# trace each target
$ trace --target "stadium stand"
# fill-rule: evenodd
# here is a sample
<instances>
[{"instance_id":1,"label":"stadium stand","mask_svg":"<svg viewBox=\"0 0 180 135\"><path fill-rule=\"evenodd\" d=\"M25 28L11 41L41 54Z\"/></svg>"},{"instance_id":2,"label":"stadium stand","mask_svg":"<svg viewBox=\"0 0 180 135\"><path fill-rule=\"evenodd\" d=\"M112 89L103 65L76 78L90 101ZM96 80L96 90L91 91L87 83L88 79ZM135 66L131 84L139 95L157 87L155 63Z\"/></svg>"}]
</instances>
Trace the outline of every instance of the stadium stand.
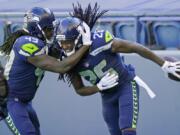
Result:
<instances>
[{"instance_id":1,"label":"stadium stand","mask_svg":"<svg viewBox=\"0 0 180 135\"><path fill-rule=\"evenodd\" d=\"M108 30L116 36L121 38L141 43L153 49L179 49L179 23L180 19L173 19L180 17L180 0L139 0L135 1L131 0L121 1L112 0L111 5L101 0L97 2L101 5L102 9L107 9L109 11L106 16L100 20L95 29L102 29L106 28ZM0 1L1 6L0 11L0 21L2 22L0 27L2 28L3 21L4 19L8 20L9 18L12 22L11 27L11 32L15 31L15 30L20 28L18 23L15 22L18 22L17 18L22 17L25 10L33 6L33 5L38 6L44 6L48 5L48 7L54 10L57 17L62 17L67 16L71 8L71 3L75 1L71 0L63 5L53 4L59 2L58 0L52 0L51 4L49 4L49 0L45 1L32 2L31 0L26 3L23 2L18 5L18 8L13 6L13 3L18 3L18 0L15 0L8 4L5 4L6 0L2 0L4 1ZM79 1L86 6L87 2L85 1ZM1 44L3 39L1 36L0 42ZM167 32L170 33L168 37L166 35ZM166 22L165 23L164 18L166 18Z\"/></svg>"}]
</instances>

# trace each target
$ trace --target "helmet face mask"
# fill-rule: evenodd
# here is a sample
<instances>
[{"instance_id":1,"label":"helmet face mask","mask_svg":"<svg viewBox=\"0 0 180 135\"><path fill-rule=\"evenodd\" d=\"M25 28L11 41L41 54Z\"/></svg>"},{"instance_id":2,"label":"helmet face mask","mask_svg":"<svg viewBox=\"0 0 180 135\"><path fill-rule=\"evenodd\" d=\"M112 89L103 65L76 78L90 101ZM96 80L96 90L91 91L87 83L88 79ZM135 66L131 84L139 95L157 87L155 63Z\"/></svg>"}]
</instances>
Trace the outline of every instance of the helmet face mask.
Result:
<instances>
[{"instance_id":1,"label":"helmet face mask","mask_svg":"<svg viewBox=\"0 0 180 135\"><path fill-rule=\"evenodd\" d=\"M65 41L61 41L60 44L61 48L63 49L65 54L67 55L65 56L69 56L75 53L75 49L76 45L75 46L74 40L63 40Z\"/></svg>"},{"instance_id":2,"label":"helmet face mask","mask_svg":"<svg viewBox=\"0 0 180 135\"><path fill-rule=\"evenodd\" d=\"M81 41L81 35L77 29L80 24L81 26L82 21L80 19L73 17L67 17L63 19L62 19L59 24L57 30L56 39L61 45L61 46L64 50L67 56L69 56L73 54L77 48L77 47Z\"/></svg>"},{"instance_id":3,"label":"helmet face mask","mask_svg":"<svg viewBox=\"0 0 180 135\"><path fill-rule=\"evenodd\" d=\"M24 19L24 29L28 31L31 35L39 38L46 41L52 40L50 39L53 38L54 34L54 24L55 18L53 12L46 8L36 7L34 7L25 14Z\"/></svg>"},{"instance_id":4,"label":"helmet face mask","mask_svg":"<svg viewBox=\"0 0 180 135\"><path fill-rule=\"evenodd\" d=\"M45 32L47 42L49 43L53 42L54 37L55 35L54 28L49 28L47 27L43 29L44 34Z\"/></svg>"}]
</instances>

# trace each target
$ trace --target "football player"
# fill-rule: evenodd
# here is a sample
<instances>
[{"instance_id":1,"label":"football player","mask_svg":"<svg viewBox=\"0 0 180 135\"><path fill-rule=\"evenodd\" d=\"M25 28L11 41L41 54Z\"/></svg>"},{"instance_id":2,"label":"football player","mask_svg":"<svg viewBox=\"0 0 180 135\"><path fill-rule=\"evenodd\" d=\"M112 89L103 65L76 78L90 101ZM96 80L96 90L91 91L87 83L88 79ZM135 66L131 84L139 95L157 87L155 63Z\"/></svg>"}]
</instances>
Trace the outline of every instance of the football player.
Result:
<instances>
[{"instance_id":1,"label":"football player","mask_svg":"<svg viewBox=\"0 0 180 135\"><path fill-rule=\"evenodd\" d=\"M48 48L47 44L49 44L53 42L56 22L53 12L49 8L34 7L26 12L24 16L24 28L13 33L0 48L2 54L9 55L9 59L5 67L4 75L8 81L9 91L7 103L8 115L5 119L9 127L15 135L40 135L39 122L38 118L35 111L32 106L31 102L35 95L38 87L44 75L44 70L46 70L58 73L62 73L66 72L72 68L80 59L86 52L91 44L91 41L89 37L90 33L84 31L80 31L85 39L83 43L83 47L75 54L68 58L60 61L48 55ZM79 25L78 30L80 26Z\"/></svg>"},{"instance_id":2,"label":"football player","mask_svg":"<svg viewBox=\"0 0 180 135\"><path fill-rule=\"evenodd\" d=\"M159 57L151 51L138 43L134 43L114 37L111 33L106 30L102 30L91 33L91 38L92 44L89 51L74 68L66 75L72 84L77 93L82 96L88 96L100 92L102 98L103 116L108 128L111 135L136 135L136 131L139 109L139 87L134 79L136 75L135 74L135 68L131 65L126 65L122 59L119 53L136 53L143 57L152 61L159 65L165 72L171 73L180 78L180 76L176 72L180 70L178 63L171 62L165 61ZM92 29L97 19L103 15L106 11L99 12L97 2L93 8L89 3L89 6L84 10L79 3L77 6L73 6L73 12L70 17L65 18L60 21L59 28L57 32L57 40L61 42L61 46L64 50L67 57L71 56L75 52L80 48L82 44L84 39L80 33L76 29L77 27L82 25L83 31L88 26ZM110 89L109 84L112 83L108 76L115 74L118 78L118 85L114 85L115 87ZM95 86L84 86L82 79L83 78Z\"/></svg>"}]
</instances>

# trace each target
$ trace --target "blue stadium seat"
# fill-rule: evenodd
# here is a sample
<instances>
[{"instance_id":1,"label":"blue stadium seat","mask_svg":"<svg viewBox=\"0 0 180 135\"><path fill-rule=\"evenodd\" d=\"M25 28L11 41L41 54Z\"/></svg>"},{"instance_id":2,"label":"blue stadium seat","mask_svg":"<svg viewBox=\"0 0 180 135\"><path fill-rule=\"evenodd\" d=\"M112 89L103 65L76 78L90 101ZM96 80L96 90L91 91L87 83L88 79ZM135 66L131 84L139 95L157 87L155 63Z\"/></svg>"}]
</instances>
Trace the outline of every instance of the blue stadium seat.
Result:
<instances>
[{"instance_id":1,"label":"blue stadium seat","mask_svg":"<svg viewBox=\"0 0 180 135\"><path fill-rule=\"evenodd\" d=\"M123 39L132 41L136 41L136 30L135 26L133 22L120 22L116 24L115 27L115 36L120 38Z\"/></svg>"},{"instance_id":2,"label":"blue stadium seat","mask_svg":"<svg viewBox=\"0 0 180 135\"><path fill-rule=\"evenodd\" d=\"M12 23L11 26L11 31L12 33L17 31L18 30L22 29L22 23Z\"/></svg>"},{"instance_id":3,"label":"blue stadium seat","mask_svg":"<svg viewBox=\"0 0 180 135\"><path fill-rule=\"evenodd\" d=\"M0 23L0 36L1 34L0 39L0 46L3 44L4 40L4 24L1 20Z\"/></svg>"},{"instance_id":4,"label":"blue stadium seat","mask_svg":"<svg viewBox=\"0 0 180 135\"><path fill-rule=\"evenodd\" d=\"M173 22L168 21L166 22L154 22L153 27L153 34L154 34L157 45L165 47L167 49L176 49L180 48L180 22Z\"/></svg>"},{"instance_id":5,"label":"blue stadium seat","mask_svg":"<svg viewBox=\"0 0 180 135\"><path fill-rule=\"evenodd\" d=\"M140 26L138 30L139 38L139 43L143 44L144 45L148 45L150 42L150 36L148 26L149 24L145 22L140 21Z\"/></svg>"}]
</instances>

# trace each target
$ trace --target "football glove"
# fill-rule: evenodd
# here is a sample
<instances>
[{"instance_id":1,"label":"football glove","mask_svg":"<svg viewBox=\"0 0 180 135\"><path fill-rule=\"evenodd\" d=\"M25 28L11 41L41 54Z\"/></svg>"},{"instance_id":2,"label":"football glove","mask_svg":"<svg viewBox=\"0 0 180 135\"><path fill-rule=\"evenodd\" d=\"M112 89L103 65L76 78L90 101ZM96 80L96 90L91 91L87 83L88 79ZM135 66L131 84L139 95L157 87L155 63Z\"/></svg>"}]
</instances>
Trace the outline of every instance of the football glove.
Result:
<instances>
[{"instance_id":1,"label":"football glove","mask_svg":"<svg viewBox=\"0 0 180 135\"><path fill-rule=\"evenodd\" d=\"M103 91L111 88L117 85L118 83L118 75L108 73L103 77L101 79L97 84L98 89L101 91Z\"/></svg>"},{"instance_id":2,"label":"football glove","mask_svg":"<svg viewBox=\"0 0 180 135\"><path fill-rule=\"evenodd\" d=\"M91 32L89 26L84 22L82 22L82 24L78 26L78 28L77 29L82 36L82 41L84 46L85 45L90 46L92 42L91 39Z\"/></svg>"},{"instance_id":3,"label":"football glove","mask_svg":"<svg viewBox=\"0 0 180 135\"><path fill-rule=\"evenodd\" d=\"M170 73L174 75L175 76L180 79L180 74L177 73L180 72L180 61L176 62L173 62L165 61L161 68L162 68L162 70L166 73Z\"/></svg>"}]
</instances>

